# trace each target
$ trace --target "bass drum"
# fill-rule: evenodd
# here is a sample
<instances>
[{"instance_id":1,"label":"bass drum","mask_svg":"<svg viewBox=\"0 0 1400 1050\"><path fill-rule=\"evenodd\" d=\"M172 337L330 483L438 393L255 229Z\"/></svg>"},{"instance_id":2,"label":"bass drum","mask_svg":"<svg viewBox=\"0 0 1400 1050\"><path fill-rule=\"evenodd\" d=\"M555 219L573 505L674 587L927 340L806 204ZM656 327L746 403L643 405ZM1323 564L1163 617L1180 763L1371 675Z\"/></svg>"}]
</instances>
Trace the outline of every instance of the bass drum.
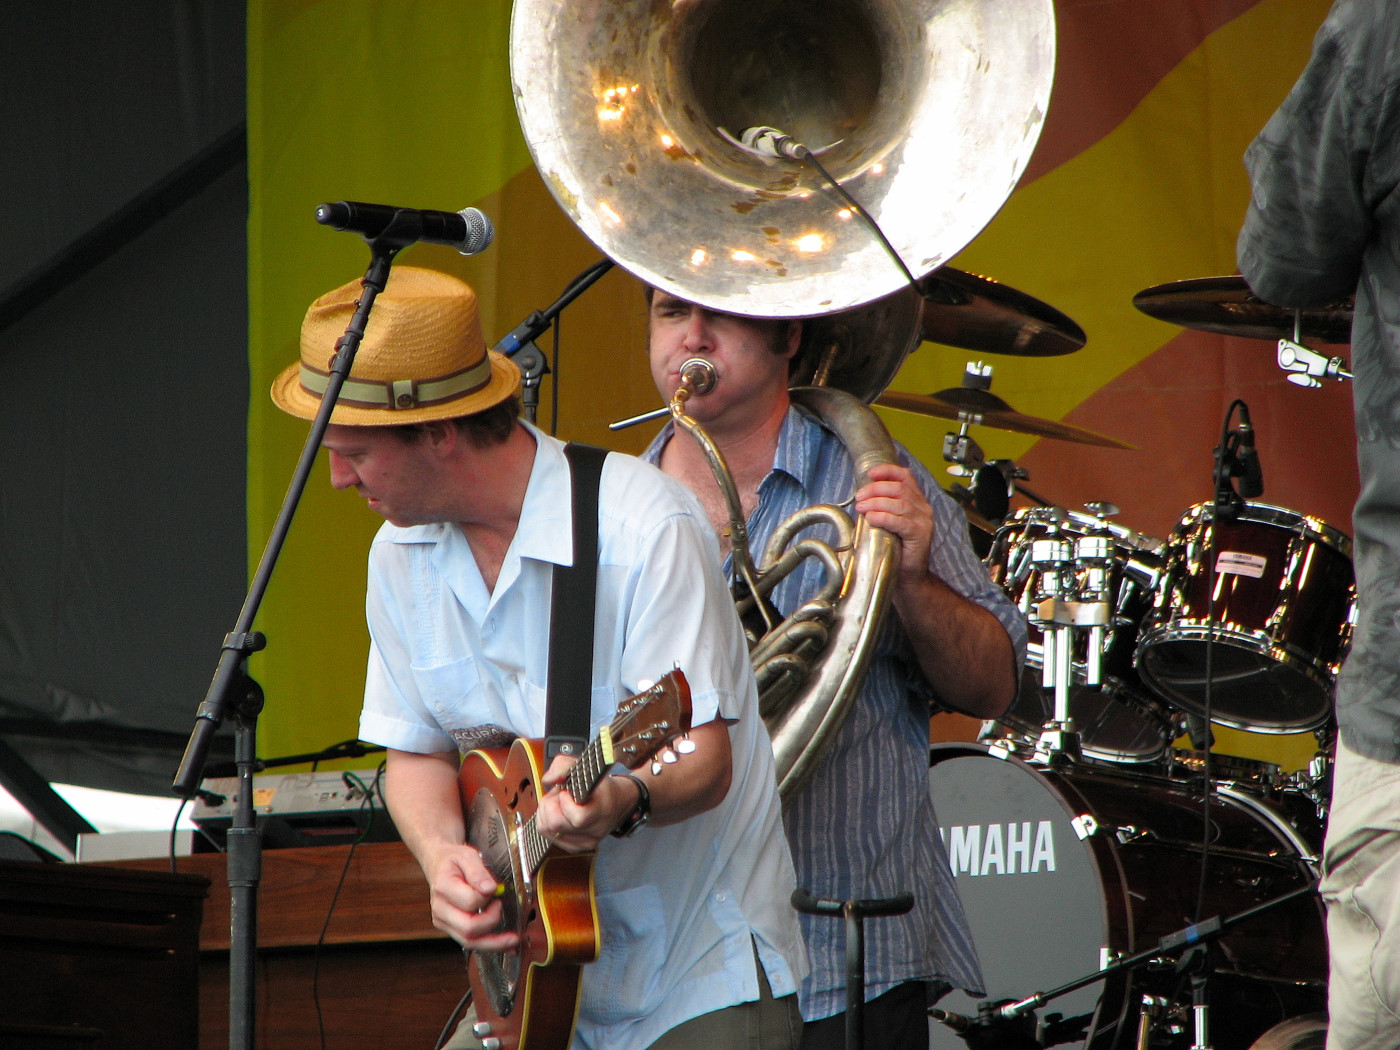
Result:
<instances>
[{"instance_id":1,"label":"bass drum","mask_svg":"<svg viewBox=\"0 0 1400 1050\"><path fill-rule=\"evenodd\" d=\"M1030 560L1032 542L1046 537L1053 525L1071 544L1087 534L1111 536L1113 563L1109 571L1113 613L1102 647L1102 686L1085 686L1086 633L1076 632L1068 712L1079 734L1084 756L1112 763L1145 763L1159 759L1177 734L1175 714L1141 682L1132 662L1139 624L1149 610L1162 564L1156 542L1117 524L1084 513L1053 508L1023 508L999 529L985 558L990 576L1027 615L1033 603L1034 570ZM1053 691L1042 687L1043 650L1041 630L1030 623L1026 659L1018 695L1009 711L998 721L1006 736L1034 744L1043 725L1053 717Z\"/></svg>"},{"instance_id":2,"label":"bass drum","mask_svg":"<svg viewBox=\"0 0 1400 1050\"><path fill-rule=\"evenodd\" d=\"M1108 961L1150 948L1195 921L1202 866L1203 798L1190 784L1140 776L1109 766L1089 766L1065 772L1048 771L975 745L947 744L931 750L930 787L950 862L981 960L990 1001L1022 1000L1095 973ZM1278 1022L1324 1008L1327 965L1322 902L1314 893L1282 904L1237 927L1222 938L1208 986L1212 1045L1219 1050L1245 1050ZM1314 850L1272 804L1243 792L1221 788L1210 801L1210 845L1200 918L1226 918L1315 881ZM1169 1002L1168 1017L1155 1022L1153 1048L1187 1049L1193 1041L1189 984L1168 964L1106 978L1044 1004L1036 1013L1050 1027L1045 1044L1106 1050L1134 1047L1143 995L1161 996ZM930 1023L933 1050L964 1050L964 1041L942 1023ZM956 990L937 1004L945 1010L975 1018L978 1000Z\"/></svg>"}]
</instances>

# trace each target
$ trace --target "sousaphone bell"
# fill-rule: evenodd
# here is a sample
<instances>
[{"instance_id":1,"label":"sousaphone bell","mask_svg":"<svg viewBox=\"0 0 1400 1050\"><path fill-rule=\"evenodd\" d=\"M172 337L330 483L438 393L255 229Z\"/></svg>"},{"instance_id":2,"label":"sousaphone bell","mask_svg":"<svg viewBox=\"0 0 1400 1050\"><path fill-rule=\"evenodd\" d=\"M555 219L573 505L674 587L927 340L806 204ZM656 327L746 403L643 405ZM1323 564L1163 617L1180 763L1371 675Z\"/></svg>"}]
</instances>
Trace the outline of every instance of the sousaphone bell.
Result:
<instances>
[{"instance_id":1,"label":"sousaphone bell","mask_svg":"<svg viewBox=\"0 0 1400 1050\"><path fill-rule=\"evenodd\" d=\"M561 207L600 250L645 283L711 309L760 318L808 318L813 352L792 396L845 440L861 485L865 469L894 455L889 436L867 403L882 391L918 337L918 296L898 295L891 315L878 303L940 266L975 237L1011 194L1032 155L1048 107L1055 53L1053 0L650 0L514 0L511 31L511 70L521 127L543 180ZM860 521L841 561L845 577L825 650L811 665L807 684L775 713L767 695L761 697L784 800L802 786L843 719L872 649L898 551L891 536ZM889 248L813 163L766 155L743 144L759 127L772 127L802 144L880 228ZM859 345L870 321L878 328L895 315L909 316L912 327L883 346ZM709 457L724 488L722 457Z\"/></svg>"}]
</instances>

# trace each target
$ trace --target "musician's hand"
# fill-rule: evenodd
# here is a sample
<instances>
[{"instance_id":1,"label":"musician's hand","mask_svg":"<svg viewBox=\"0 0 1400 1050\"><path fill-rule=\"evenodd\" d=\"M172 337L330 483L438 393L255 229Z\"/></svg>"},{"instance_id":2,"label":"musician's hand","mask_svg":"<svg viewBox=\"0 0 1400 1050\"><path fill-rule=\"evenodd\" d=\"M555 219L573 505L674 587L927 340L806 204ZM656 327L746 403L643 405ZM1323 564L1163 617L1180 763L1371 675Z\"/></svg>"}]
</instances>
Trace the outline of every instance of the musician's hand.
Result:
<instances>
[{"instance_id":1,"label":"musician's hand","mask_svg":"<svg viewBox=\"0 0 1400 1050\"><path fill-rule=\"evenodd\" d=\"M581 805L560 785L575 760L561 755L555 758L544 776L544 786L549 789L541 800L537 813L538 826L549 841L570 854L593 850L636 806L638 793L634 784L624 778L604 776L585 804Z\"/></svg>"},{"instance_id":2,"label":"musician's hand","mask_svg":"<svg viewBox=\"0 0 1400 1050\"><path fill-rule=\"evenodd\" d=\"M933 513L930 505L910 471L896 464L881 464L869 469L870 482L856 491L853 509L864 516L870 524L893 533L900 541L899 571L895 583L898 588L902 582L919 583L928 573L930 548L933 541Z\"/></svg>"},{"instance_id":3,"label":"musician's hand","mask_svg":"<svg viewBox=\"0 0 1400 1050\"><path fill-rule=\"evenodd\" d=\"M443 851L433 859L427 873L429 882L431 915L434 926L447 933L465 948L495 951L514 948L518 942L517 934L499 932L502 916L502 904L498 896L500 885L484 865L476 848L463 844Z\"/></svg>"}]
</instances>

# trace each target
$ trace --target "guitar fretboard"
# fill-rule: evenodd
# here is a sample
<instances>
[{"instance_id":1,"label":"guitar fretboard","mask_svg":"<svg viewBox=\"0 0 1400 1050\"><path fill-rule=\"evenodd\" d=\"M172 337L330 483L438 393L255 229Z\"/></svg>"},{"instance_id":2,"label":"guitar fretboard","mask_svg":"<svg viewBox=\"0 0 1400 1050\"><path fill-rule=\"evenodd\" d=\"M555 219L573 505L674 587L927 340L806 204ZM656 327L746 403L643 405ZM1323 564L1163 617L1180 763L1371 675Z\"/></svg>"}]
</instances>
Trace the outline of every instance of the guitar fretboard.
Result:
<instances>
[{"instance_id":1,"label":"guitar fretboard","mask_svg":"<svg viewBox=\"0 0 1400 1050\"><path fill-rule=\"evenodd\" d=\"M604 727L596 738L586 746L579 759L566 775L563 786L578 803L585 803L614 761L609 727ZM549 851L551 845L537 827L537 815L532 815L524 824L519 833L518 843L525 869L533 876Z\"/></svg>"}]
</instances>

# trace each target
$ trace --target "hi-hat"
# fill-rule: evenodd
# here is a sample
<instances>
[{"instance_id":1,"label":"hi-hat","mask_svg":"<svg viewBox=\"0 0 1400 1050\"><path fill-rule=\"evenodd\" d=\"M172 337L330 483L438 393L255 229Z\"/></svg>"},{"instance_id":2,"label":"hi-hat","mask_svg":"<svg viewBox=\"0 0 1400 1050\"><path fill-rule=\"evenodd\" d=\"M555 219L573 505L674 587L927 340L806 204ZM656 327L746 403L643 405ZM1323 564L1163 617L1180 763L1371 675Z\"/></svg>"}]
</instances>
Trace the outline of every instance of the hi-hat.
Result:
<instances>
[{"instance_id":1,"label":"hi-hat","mask_svg":"<svg viewBox=\"0 0 1400 1050\"><path fill-rule=\"evenodd\" d=\"M1084 346L1087 339L1082 328L1066 315L1043 302L995 280L945 266L919 281L925 299L922 316L922 332L924 340L974 351L1019 356L1057 356L1075 352Z\"/></svg>"},{"instance_id":2,"label":"hi-hat","mask_svg":"<svg viewBox=\"0 0 1400 1050\"><path fill-rule=\"evenodd\" d=\"M1183 280L1150 287L1136 294L1133 299L1134 306L1151 317L1187 328L1233 336L1271 340L1283 338L1334 343L1350 342L1354 298L1349 297L1321 306L1304 308L1300 311L1270 304L1258 298L1240 275Z\"/></svg>"},{"instance_id":3,"label":"hi-hat","mask_svg":"<svg viewBox=\"0 0 1400 1050\"><path fill-rule=\"evenodd\" d=\"M1135 446L1104 435L1063 423L1021 414L1013 409L1007 402L988 391L958 387L943 390L931 395L886 391L874 399L874 404L925 415L983 425L1002 430L1103 447L1132 450Z\"/></svg>"}]
</instances>

